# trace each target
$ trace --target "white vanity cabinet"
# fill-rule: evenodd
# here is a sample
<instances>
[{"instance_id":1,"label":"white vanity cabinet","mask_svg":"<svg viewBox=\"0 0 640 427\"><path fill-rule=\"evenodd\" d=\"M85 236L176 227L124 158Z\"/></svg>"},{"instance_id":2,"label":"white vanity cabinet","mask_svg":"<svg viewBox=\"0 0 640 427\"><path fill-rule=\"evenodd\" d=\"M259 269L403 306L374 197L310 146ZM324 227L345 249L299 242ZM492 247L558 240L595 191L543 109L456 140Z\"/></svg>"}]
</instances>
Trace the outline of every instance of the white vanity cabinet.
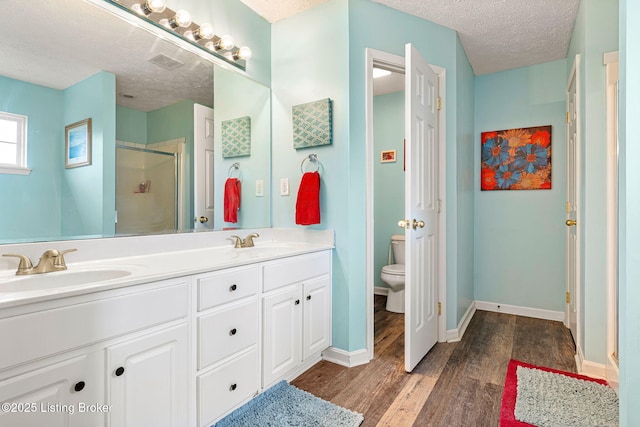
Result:
<instances>
[{"instance_id":1,"label":"white vanity cabinet","mask_svg":"<svg viewBox=\"0 0 640 427\"><path fill-rule=\"evenodd\" d=\"M320 360L321 354L331 343L331 252L325 251L276 261L265 264L263 268L263 334L262 387L267 388L282 379L291 379L313 364Z\"/></svg>"},{"instance_id":2,"label":"white vanity cabinet","mask_svg":"<svg viewBox=\"0 0 640 427\"><path fill-rule=\"evenodd\" d=\"M149 425L179 427L188 425L188 328L186 322L178 325L111 346L107 350L107 382L109 390L110 426L134 427Z\"/></svg>"},{"instance_id":3,"label":"white vanity cabinet","mask_svg":"<svg viewBox=\"0 0 640 427\"><path fill-rule=\"evenodd\" d=\"M197 389L198 426L208 426L228 412L251 398L259 392L260 382L258 355L259 351L259 312L258 297L260 274L259 265L251 265L243 267L234 268L203 275L197 277L198 312L196 318L198 342L197 373L196 385Z\"/></svg>"},{"instance_id":4,"label":"white vanity cabinet","mask_svg":"<svg viewBox=\"0 0 640 427\"><path fill-rule=\"evenodd\" d=\"M141 426L161 412L163 420L153 425L183 426L188 424L188 336L187 321L189 310L188 279L158 282L127 288L38 303L18 309L16 315L6 314L0 320L0 340L8 351L0 352L0 402L9 402L8 411L0 410L0 426ZM124 366L126 374L121 377L114 375L115 365ZM30 407L34 411L26 412L23 408ZM171 417L163 418L170 411Z\"/></svg>"},{"instance_id":5,"label":"white vanity cabinet","mask_svg":"<svg viewBox=\"0 0 640 427\"><path fill-rule=\"evenodd\" d=\"M65 360L61 360L49 365L37 367L33 365L27 371L0 382L0 401L3 405L0 411L0 425L15 427L45 426L50 427L79 427L104 425L104 405L100 408L81 405L94 405L99 402L104 402L103 355L100 351L87 354L80 354Z\"/></svg>"}]
</instances>

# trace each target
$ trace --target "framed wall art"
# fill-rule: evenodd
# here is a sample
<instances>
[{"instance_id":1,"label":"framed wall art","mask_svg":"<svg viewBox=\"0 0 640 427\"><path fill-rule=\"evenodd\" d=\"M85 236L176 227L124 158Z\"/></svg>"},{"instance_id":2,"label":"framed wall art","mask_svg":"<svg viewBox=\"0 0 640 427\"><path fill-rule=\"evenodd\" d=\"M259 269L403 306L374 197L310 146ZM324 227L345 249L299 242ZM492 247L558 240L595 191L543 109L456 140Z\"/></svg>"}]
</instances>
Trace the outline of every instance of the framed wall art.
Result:
<instances>
[{"instance_id":1,"label":"framed wall art","mask_svg":"<svg viewBox=\"0 0 640 427\"><path fill-rule=\"evenodd\" d=\"M542 126L485 132L481 133L481 191L506 190L546 190L551 189L552 164L551 159L551 126Z\"/></svg>"},{"instance_id":2,"label":"framed wall art","mask_svg":"<svg viewBox=\"0 0 640 427\"><path fill-rule=\"evenodd\" d=\"M382 152L381 150L380 162L383 163L396 162L396 150L383 150Z\"/></svg>"},{"instance_id":3,"label":"framed wall art","mask_svg":"<svg viewBox=\"0 0 640 427\"><path fill-rule=\"evenodd\" d=\"M91 125L91 118L90 118L71 124L65 127L65 169L73 168L83 166L91 165L92 134Z\"/></svg>"}]
</instances>

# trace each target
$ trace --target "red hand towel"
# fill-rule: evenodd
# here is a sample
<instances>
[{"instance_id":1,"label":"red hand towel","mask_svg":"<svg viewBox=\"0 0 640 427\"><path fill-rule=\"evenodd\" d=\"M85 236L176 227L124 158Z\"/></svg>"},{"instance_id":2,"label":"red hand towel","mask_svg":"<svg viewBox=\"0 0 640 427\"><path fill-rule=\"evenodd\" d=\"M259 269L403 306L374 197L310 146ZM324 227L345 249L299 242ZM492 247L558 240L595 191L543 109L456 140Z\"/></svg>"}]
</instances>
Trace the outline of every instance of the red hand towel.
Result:
<instances>
[{"instance_id":1,"label":"red hand towel","mask_svg":"<svg viewBox=\"0 0 640 427\"><path fill-rule=\"evenodd\" d=\"M308 172L303 174L298 193L296 205L296 224L305 225L320 224L320 176L318 172L315 172Z\"/></svg>"},{"instance_id":2,"label":"red hand towel","mask_svg":"<svg viewBox=\"0 0 640 427\"><path fill-rule=\"evenodd\" d=\"M225 183L224 192L224 222L238 223L238 209L240 208L241 194L241 182L236 178L228 178Z\"/></svg>"}]
</instances>

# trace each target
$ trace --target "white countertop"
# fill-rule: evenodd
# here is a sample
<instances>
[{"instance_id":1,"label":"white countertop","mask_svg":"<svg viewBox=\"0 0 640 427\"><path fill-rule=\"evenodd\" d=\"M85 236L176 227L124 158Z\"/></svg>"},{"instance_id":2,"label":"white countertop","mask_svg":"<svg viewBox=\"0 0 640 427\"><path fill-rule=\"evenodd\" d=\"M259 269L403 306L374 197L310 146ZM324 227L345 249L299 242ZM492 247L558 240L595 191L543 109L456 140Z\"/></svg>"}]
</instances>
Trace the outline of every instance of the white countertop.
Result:
<instances>
[{"instance_id":1,"label":"white countertop","mask_svg":"<svg viewBox=\"0 0 640 427\"><path fill-rule=\"evenodd\" d=\"M231 243L222 241L225 244L186 250L166 251L154 253L145 250L139 255L130 255L123 257L109 257L105 259L96 259L79 262L71 262L72 254L68 254L66 271L24 276L15 276L15 268L0 270L0 308L4 308L108 290L157 281L203 273L319 251L333 249L333 239L306 239L312 241L302 241L294 236L293 241L264 240L256 239L254 248L234 248ZM86 281L87 277L97 277L99 281ZM92 245L100 245L100 241L93 241ZM151 244L157 244L157 240L150 240ZM286 237L291 237L290 231ZM129 245L134 241L128 240Z\"/></svg>"}]
</instances>

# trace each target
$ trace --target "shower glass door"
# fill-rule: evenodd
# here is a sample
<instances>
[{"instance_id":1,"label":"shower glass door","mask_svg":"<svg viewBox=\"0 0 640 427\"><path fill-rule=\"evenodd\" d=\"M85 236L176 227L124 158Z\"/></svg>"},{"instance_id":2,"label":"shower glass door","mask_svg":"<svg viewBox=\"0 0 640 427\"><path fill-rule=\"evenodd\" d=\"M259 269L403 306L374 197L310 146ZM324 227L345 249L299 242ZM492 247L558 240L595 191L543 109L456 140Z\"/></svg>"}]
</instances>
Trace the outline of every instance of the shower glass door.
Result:
<instances>
[{"instance_id":1,"label":"shower glass door","mask_svg":"<svg viewBox=\"0 0 640 427\"><path fill-rule=\"evenodd\" d=\"M177 229L177 154L136 148L118 146L116 150L116 208L117 212L116 235L169 233Z\"/></svg>"}]
</instances>

